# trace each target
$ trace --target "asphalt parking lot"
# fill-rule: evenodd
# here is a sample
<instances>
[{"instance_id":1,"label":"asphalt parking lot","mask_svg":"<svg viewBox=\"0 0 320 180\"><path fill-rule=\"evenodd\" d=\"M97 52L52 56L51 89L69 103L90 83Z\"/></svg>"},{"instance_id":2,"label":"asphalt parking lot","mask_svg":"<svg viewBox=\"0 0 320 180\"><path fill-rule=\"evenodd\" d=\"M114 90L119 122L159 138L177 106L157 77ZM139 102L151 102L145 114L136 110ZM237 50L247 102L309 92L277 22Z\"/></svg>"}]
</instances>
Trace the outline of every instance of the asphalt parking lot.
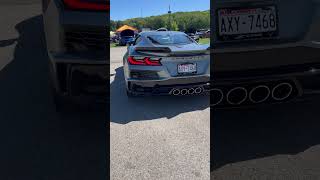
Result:
<instances>
[{"instance_id":1,"label":"asphalt parking lot","mask_svg":"<svg viewBox=\"0 0 320 180\"><path fill-rule=\"evenodd\" d=\"M209 175L210 117L209 99L207 96L187 97L148 97L128 99L125 92L125 85L123 77L122 58L126 50L126 47L111 48L111 67L110 71L111 77L110 81L111 91L111 129L110 133L111 145L111 180L134 179L163 179L167 180L172 179L209 179Z\"/></svg>"},{"instance_id":2,"label":"asphalt parking lot","mask_svg":"<svg viewBox=\"0 0 320 180\"><path fill-rule=\"evenodd\" d=\"M0 84L0 140L1 144L0 153L0 179L5 180L58 180L68 180L75 179L80 180L105 179L107 175L106 160L107 142L105 122L106 120L105 112L82 112L56 113L48 80L48 69L42 25L41 8L40 1L5 0L0 2Z\"/></svg>"},{"instance_id":3,"label":"asphalt parking lot","mask_svg":"<svg viewBox=\"0 0 320 180\"><path fill-rule=\"evenodd\" d=\"M247 109L240 109L217 111L212 114L213 118L213 129L211 129L213 140L213 149L212 153L214 161L213 176L215 180L247 180L251 179L268 180L316 180L320 179L320 127L319 98L312 101L275 105L257 108Z\"/></svg>"},{"instance_id":4,"label":"asphalt parking lot","mask_svg":"<svg viewBox=\"0 0 320 180\"><path fill-rule=\"evenodd\" d=\"M319 101L283 105L245 110L233 110L217 111L210 115L207 99L200 97L186 99L172 98L147 98L130 101L125 97L124 86L121 76L121 64L123 49L113 49L111 63L111 103L115 106L111 106L111 179L209 179L209 134L211 130L213 139L214 179L219 180L263 179L320 180L320 122ZM0 179L17 180L57 180L87 180L106 179L106 161L107 143L105 120L109 120L105 113L91 112L56 113L49 85L41 16L39 0L27 1L7 0L0 3L0 113ZM211 123L213 128L209 129L209 116L214 117Z\"/></svg>"}]
</instances>

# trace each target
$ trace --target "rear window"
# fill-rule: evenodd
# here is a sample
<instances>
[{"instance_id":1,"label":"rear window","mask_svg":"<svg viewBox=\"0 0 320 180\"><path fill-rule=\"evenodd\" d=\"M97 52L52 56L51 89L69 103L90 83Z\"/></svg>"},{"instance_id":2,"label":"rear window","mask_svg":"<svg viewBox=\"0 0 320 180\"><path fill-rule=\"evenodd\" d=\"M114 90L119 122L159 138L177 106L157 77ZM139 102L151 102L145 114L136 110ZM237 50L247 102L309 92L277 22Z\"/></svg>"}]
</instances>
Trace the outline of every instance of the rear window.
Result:
<instances>
[{"instance_id":1,"label":"rear window","mask_svg":"<svg viewBox=\"0 0 320 180\"><path fill-rule=\"evenodd\" d=\"M181 44L187 44L194 43L187 35L183 34L157 34L155 35L150 35L147 37L152 43L157 44L164 45Z\"/></svg>"}]
</instances>

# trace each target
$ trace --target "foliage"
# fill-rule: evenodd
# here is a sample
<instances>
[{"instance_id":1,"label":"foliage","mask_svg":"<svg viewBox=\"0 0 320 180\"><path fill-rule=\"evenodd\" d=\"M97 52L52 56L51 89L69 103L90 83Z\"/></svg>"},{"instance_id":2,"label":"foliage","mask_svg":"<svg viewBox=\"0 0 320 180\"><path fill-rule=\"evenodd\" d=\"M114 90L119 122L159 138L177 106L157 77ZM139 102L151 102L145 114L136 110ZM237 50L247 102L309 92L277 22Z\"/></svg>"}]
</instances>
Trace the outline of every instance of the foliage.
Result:
<instances>
[{"instance_id":1,"label":"foliage","mask_svg":"<svg viewBox=\"0 0 320 180\"><path fill-rule=\"evenodd\" d=\"M174 13L169 16L169 14L160 15L156 16L152 16L143 18L134 18L121 21L115 21L111 20L110 26L111 25L110 29L113 31L125 24L136 28L140 30L143 28L150 28L154 30L164 27L168 29L178 31L176 30L187 32L194 32L199 29L209 29L210 27L210 14L209 10L208 11L204 11L182 12L178 12Z\"/></svg>"}]
</instances>

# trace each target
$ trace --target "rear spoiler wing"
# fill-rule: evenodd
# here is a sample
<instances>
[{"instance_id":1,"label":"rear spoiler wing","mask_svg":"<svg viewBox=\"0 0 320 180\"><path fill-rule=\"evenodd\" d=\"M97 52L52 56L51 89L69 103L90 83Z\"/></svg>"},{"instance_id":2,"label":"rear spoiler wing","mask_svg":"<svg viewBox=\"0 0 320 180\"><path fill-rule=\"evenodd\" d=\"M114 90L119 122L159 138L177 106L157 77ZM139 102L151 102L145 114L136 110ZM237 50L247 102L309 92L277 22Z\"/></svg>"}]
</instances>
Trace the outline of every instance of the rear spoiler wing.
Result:
<instances>
[{"instance_id":1,"label":"rear spoiler wing","mask_svg":"<svg viewBox=\"0 0 320 180\"><path fill-rule=\"evenodd\" d=\"M148 51L146 52L162 53L171 53L171 49L167 47L137 47L136 46L135 51L140 52L144 52Z\"/></svg>"},{"instance_id":2,"label":"rear spoiler wing","mask_svg":"<svg viewBox=\"0 0 320 180\"><path fill-rule=\"evenodd\" d=\"M183 55L200 54L210 54L210 46L209 46L200 51L188 52L177 52L173 51L168 47L136 47L135 50L137 52L145 54L160 56L176 56Z\"/></svg>"}]
</instances>

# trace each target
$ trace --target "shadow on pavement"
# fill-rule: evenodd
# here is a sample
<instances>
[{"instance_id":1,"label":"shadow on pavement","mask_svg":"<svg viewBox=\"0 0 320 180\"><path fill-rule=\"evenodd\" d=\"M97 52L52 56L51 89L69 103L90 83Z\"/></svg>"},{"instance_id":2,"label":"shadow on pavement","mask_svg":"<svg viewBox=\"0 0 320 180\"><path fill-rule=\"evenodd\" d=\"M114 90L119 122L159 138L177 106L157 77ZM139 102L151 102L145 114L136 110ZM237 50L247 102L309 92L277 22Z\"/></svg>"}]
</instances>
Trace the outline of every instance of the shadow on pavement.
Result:
<instances>
[{"instance_id":1,"label":"shadow on pavement","mask_svg":"<svg viewBox=\"0 0 320 180\"><path fill-rule=\"evenodd\" d=\"M47 56L42 21L42 16L37 16L25 20L16 25L16 29L19 33L18 39L0 40L0 46L5 47L17 42L15 49L14 56L10 63L0 71L0 140L1 144L0 155L1 170L0 179L49 179L104 179L106 176L106 154L107 135L105 122L106 118L105 113L89 112L73 112L62 114L56 113L51 94L48 77Z\"/></svg>"},{"instance_id":2,"label":"shadow on pavement","mask_svg":"<svg viewBox=\"0 0 320 180\"><path fill-rule=\"evenodd\" d=\"M213 118L211 129L212 145L211 155L213 163L210 168L214 170L229 164L244 161L268 157L281 154L292 155L305 151L311 147L320 144L320 123L319 119L320 115L318 102L305 102L277 105L252 109L215 111L211 115Z\"/></svg>"},{"instance_id":3,"label":"shadow on pavement","mask_svg":"<svg viewBox=\"0 0 320 180\"><path fill-rule=\"evenodd\" d=\"M190 112L194 111L203 110L209 107L209 96L197 96L183 97L161 96L138 97L130 98L127 97L123 72L123 67L120 67L115 70L116 72L114 81L110 84L110 108L111 122L122 124L128 123L132 121L153 120L161 118L165 118L170 119L182 113Z\"/></svg>"}]
</instances>

